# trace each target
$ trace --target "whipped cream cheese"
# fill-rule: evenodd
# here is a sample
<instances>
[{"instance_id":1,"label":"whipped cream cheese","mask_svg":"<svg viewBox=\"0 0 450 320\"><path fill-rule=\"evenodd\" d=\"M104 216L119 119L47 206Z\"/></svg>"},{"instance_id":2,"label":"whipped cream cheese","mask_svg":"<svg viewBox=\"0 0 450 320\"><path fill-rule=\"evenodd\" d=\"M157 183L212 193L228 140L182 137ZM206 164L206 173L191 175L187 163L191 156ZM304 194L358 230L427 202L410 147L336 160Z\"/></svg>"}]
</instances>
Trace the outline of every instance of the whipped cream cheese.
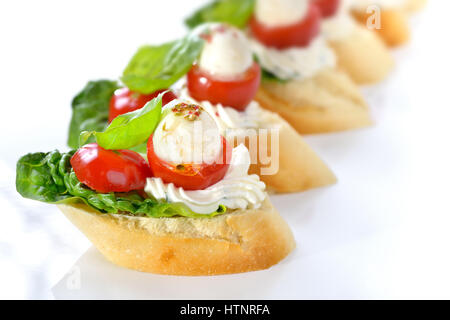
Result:
<instances>
[{"instance_id":1,"label":"whipped cream cheese","mask_svg":"<svg viewBox=\"0 0 450 320\"><path fill-rule=\"evenodd\" d=\"M223 132L228 129L238 129L257 128L260 126L259 121L261 108L257 102L253 101L248 105L244 111L238 111L231 107L227 107L220 104L213 105L208 101L202 101L201 104L205 110L213 116Z\"/></svg>"},{"instance_id":2,"label":"whipped cream cheese","mask_svg":"<svg viewBox=\"0 0 450 320\"><path fill-rule=\"evenodd\" d=\"M250 164L250 155L248 149L242 144L233 149L229 168L224 178L217 183L203 190L185 190L176 186L172 183L166 184L159 178L147 178L145 192L150 196L161 201L166 201L170 203L183 203L193 211L200 214L210 214L218 209L219 205L223 205L230 209L256 209L260 207L266 197L265 188L265 184L259 180L258 175L248 175L248 171Z\"/></svg>"},{"instance_id":3,"label":"whipped cream cheese","mask_svg":"<svg viewBox=\"0 0 450 320\"><path fill-rule=\"evenodd\" d=\"M217 25L211 28L211 34L207 35L205 44L198 63L201 69L217 77L232 77L241 74L249 69L253 63L253 58L251 48L246 37L242 32L235 28L222 25Z\"/></svg>"},{"instance_id":4,"label":"whipped cream cheese","mask_svg":"<svg viewBox=\"0 0 450 320\"><path fill-rule=\"evenodd\" d=\"M338 40L343 39L351 35L354 31L357 25L355 21L351 15L350 10L351 0L345 0L340 2L338 10L335 15L329 17L322 20L321 30L324 37L328 40L334 41Z\"/></svg>"},{"instance_id":5,"label":"whipped cream cheese","mask_svg":"<svg viewBox=\"0 0 450 320\"><path fill-rule=\"evenodd\" d=\"M261 108L258 102L254 101L251 101L244 111L239 111L231 107L225 106L221 104L213 104L208 101L197 101L190 96L186 87L183 84L176 94L182 99L197 104L201 105L205 111L209 113L215 120L223 135L226 133L226 136L237 136L246 134L246 129L266 128L271 126L273 120L270 113Z\"/></svg>"},{"instance_id":6,"label":"whipped cream cheese","mask_svg":"<svg viewBox=\"0 0 450 320\"><path fill-rule=\"evenodd\" d=\"M211 163L215 161L221 152L222 146L222 141L220 129L211 115L198 106L192 106L192 108L198 108L198 116L194 119L188 119L186 115L178 114L175 110L180 104L193 105L189 102L183 102L183 100L176 99L165 106L163 110L164 117L157 126L153 136L154 149L157 157L165 161L178 164L187 163Z\"/></svg>"},{"instance_id":7,"label":"whipped cream cheese","mask_svg":"<svg viewBox=\"0 0 450 320\"><path fill-rule=\"evenodd\" d=\"M406 5L406 0L353 0L352 6L355 10L360 11L366 11L369 6L375 5L381 8L382 9L387 9L400 8Z\"/></svg>"},{"instance_id":8,"label":"whipped cream cheese","mask_svg":"<svg viewBox=\"0 0 450 320\"><path fill-rule=\"evenodd\" d=\"M309 6L309 0L257 0L256 2L254 11L256 19L260 22L270 27L289 25L300 21L306 16Z\"/></svg>"},{"instance_id":9,"label":"whipped cream cheese","mask_svg":"<svg viewBox=\"0 0 450 320\"><path fill-rule=\"evenodd\" d=\"M336 58L333 51L328 47L324 38L320 36L313 40L308 47L294 47L282 50L266 47L255 39L250 40L251 45L254 52L257 56L262 67L275 75L279 78L285 80L298 80L312 77L317 73L322 70L329 67L335 67L336 63Z\"/></svg>"}]
</instances>

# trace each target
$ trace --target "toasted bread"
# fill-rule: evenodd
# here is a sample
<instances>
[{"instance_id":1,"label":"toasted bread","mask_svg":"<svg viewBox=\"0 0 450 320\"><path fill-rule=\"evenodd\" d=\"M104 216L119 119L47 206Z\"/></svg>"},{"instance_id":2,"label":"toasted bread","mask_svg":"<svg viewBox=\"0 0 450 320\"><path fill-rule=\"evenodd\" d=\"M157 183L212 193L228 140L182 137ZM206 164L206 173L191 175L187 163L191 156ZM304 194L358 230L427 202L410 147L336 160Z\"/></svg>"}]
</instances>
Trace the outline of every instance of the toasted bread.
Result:
<instances>
[{"instance_id":1,"label":"toasted bread","mask_svg":"<svg viewBox=\"0 0 450 320\"><path fill-rule=\"evenodd\" d=\"M287 256L296 246L291 230L267 198L260 209L237 210L212 218L189 218L181 217L165 218L135 217L122 214L103 214L85 205L58 205L59 209L78 227L104 256L108 260L120 266L140 271L159 274L196 276L225 274L245 272L269 268Z\"/></svg>"},{"instance_id":2,"label":"toasted bread","mask_svg":"<svg viewBox=\"0 0 450 320\"><path fill-rule=\"evenodd\" d=\"M370 126L372 123L367 105L357 86L345 72L335 69L325 69L312 78L302 80L283 82L269 81L263 82L255 98L263 108L279 114L295 128L300 134L307 134L331 132L347 130Z\"/></svg>"}]
</instances>

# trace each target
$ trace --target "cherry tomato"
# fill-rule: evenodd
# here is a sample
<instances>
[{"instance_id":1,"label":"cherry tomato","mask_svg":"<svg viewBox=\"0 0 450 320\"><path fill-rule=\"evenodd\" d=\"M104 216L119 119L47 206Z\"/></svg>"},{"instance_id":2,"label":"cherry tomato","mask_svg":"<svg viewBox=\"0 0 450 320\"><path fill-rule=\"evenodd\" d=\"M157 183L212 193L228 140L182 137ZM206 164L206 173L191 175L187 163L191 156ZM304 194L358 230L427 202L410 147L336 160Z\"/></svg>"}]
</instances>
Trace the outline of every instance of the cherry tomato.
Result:
<instances>
[{"instance_id":1,"label":"cherry tomato","mask_svg":"<svg viewBox=\"0 0 450 320\"><path fill-rule=\"evenodd\" d=\"M153 143L153 135L148 139L147 150L147 157L153 173L155 177L159 177L166 183L173 183L175 186L184 188L186 190L202 190L220 181L225 175L228 169L231 156L232 147L227 144L226 139L222 137L222 151L226 150L217 158L221 160L220 163L202 164L173 164L160 159L158 157L155 153Z\"/></svg>"},{"instance_id":2,"label":"cherry tomato","mask_svg":"<svg viewBox=\"0 0 450 320\"><path fill-rule=\"evenodd\" d=\"M338 10L341 0L314 0L314 4L316 4L320 11L323 18L327 18L333 16Z\"/></svg>"},{"instance_id":3,"label":"cherry tomato","mask_svg":"<svg viewBox=\"0 0 450 320\"><path fill-rule=\"evenodd\" d=\"M70 161L78 180L92 189L103 193L112 192L127 192L133 190L140 190L144 189L147 177L152 176L150 168L144 158L137 153L130 150L107 150L101 147L96 143L92 143L83 146L73 155Z\"/></svg>"},{"instance_id":4,"label":"cherry tomato","mask_svg":"<svg viewBox=\"0 0 450 320\"><path fill-rule=\"evenodd\" d=\"M320 33L320 22L321 18L320 11L316 5L312 3L310 3L308 11L305 17L297 23L285 26L273 27L267 26L260 22L253 16L250 21L250 28L252 33L260 42L269 47L273 47L279 49L285 49L291 47L303 47L308 46L311 41Z\"/></svg>"},{"instance_id":5,"label":"cherry tomato","mask_svg":"<svg viewBox=\"0 0 450 320\"><path fill-rule=\"evenodd\" d=\"M109 122L119 115L133 111L141 108L148 102L166 90L158 90L153 93L149 94L141 94L137 92L130 91L127 87L116 90L110 101L109 116ZM162 104L164 105L177 98L175 94L172 91L168 91L163 97Z\"/></svg>"},{"instance_id":6,"label":"cherry tomato","mask_svg":"<svg viewBox=\"0 0 450 320\"><path fill-rule=\"evenodd\" d=\"M214 104L220 104L231 107L241 111L245 109L248 104L252 101L260 84L261 76L261 71L259 66L257 63L253 63L247 71L233 79L221 79L213 76L205 71L201 70L197 65L194 65L187 75L187 87L191 96L198 101L208 101Z\"/></svg>"}]
</instances>

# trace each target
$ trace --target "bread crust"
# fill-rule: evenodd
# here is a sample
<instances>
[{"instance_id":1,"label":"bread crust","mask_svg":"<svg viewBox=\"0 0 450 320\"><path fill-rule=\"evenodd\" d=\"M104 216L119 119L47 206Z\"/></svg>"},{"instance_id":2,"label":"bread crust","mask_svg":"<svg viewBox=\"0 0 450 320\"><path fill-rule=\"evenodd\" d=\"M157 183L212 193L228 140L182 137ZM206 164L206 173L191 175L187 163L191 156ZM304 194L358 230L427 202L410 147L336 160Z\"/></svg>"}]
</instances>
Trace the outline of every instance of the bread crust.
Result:
<instances>
[{"instance_id":1,"label":"bread crust","mask_svg":"<svg viewBox=\"0 0 450 320\"><path fill-rule=\"evenodd\" d=\"M424 8L427 3L427 0L408 0L406 3L406 11L411 14L421 10Z\"/></svg>"},{"instance_id":2,"label":"bread crust","mask_svg":"<svg viewBox=\"0 0 450 320\"><path fill-rule=\"evenodd\" d=\"M380 10L381 18L380 16L381 25L379 29L373 29L384 41L387 45L391 47L395 47L400 46L408 42L410 38L410 29L408 21L408 14L406 10L392 9ZM374 13L367 13L364 11L353 11L353 15L359 22L365 26L368 20Z\"/></svg>"},{"instance_id":3,"label":"bread crust","mask_svg":"<svg viewBox=\"0 0 450 320\"><path fill-rule=\"evenodd\" d=\"M249 170L249 174L257 174L271 192L282 193L298 192L334 184L337 180L335 175L326 164L291 125L277 114L263 109L264 117L267 121L264 126L264 129L275 129L278 136L278 149L272 145L272 130L268 130L267 136L251 131L245 137L244 143L250 151L252 159L252 163ZM278 170L273 174L263 174L273 164L266 161L262 161L258 154L275 156L278 151ZM253 135L257 136L254 142L257 146L257 148L250 146L250 142ZM237 147L239 140L234 138L233 145Z\"/></svg>"},{"instance_id":4,"label":"bread crust","mask_svg":"<svg viewBox=\"0 0 450 320\"><path fill-rule=\"evenodd\" d=\"M120 215L103 214L85 205L57 205L72 223L76 225L109 261L120 266L140 271L160 274L197 276L226 274L252 271L269 268L283 259L295 248L295 242L290 228L274 208L267 198L262 207L256 210L239 210L212 218L199 219L179 217L171 218L139 218Z\"/></svg>"},{"instance_id":5,"label":"bread crust","mask_svg":"<svg viewBox=\"0 0 450 320\"><path fill-rule=\"evenodd\" d=\"M362 26L356 25L351 35L347 37L329 42L336 55L337 59L338 67L347 73L352 79L356 83L361 85L377 83L386 78L391 71L394 65L394 60L384 42L373 31L369 30Z\"/></svg>"},{"instance_id":6,"label":"bread crust","mask_svg":"<svg viewBox=\"0 0 450 320\"><path fill-rule=\"evenodd\" d=\"M255 98L263 108L279 114L295 128L300 134L308 134L341 131L365 127L372 124L368 108L357 86L345 72L335 69L325 69L312 78L298 81L279 82L271 81L263 82L260 87Z\"/></svg>"}]
</instances>

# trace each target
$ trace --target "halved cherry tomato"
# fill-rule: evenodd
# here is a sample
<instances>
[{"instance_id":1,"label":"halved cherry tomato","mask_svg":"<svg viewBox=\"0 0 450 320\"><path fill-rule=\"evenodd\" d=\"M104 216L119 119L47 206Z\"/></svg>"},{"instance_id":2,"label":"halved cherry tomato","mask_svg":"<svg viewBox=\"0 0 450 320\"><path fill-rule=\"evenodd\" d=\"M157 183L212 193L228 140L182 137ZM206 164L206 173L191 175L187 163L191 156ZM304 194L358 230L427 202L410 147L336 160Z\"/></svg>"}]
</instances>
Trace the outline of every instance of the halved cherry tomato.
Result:
<instances>
[{"instance_id":1,"label":"halved cherry tomato","mask_svg":"<svg viewBox=\"0 0 450 320\"><path fill-rule=\"evenodd\" d=\"M90 188L103 193L112 192L127 192L133 190L140 190L144 189L147 177L152 176L150 168L144 158L137 153L130 150L107 150L101 147L96 143L91 143L84 146L77 150L70 160L73 169L78 179Z\"/></svg>"},{"instance_id":2,"label":"halved cherry tomato","mask_svg":"<svg viewBox=\"0 0 450 320\"><path fill-rule=\"evenodd\" d=\"M184 188L186 190L202 190L220 181L225 175L228 169L231 156L232 148L227 143L226 139L222 136L222 151L219 157L217 163L205 164L173 164L160 159L156 154L154 150L153 139L153 135L148 139L147 150L147 157L153 173L155 177L159 177L166 183L173 183L175 186Z\"/></svg>"},{"instance_id":3,"label":"halved cherry tomato","mask_svg":"<svg viewBox=\"0 0 450 320\"><path fill-rule=\"evenodd\" d=\"M339 7L341 0L314 0L314 5L315 3L318 7L320 11L323 18L325 18L333 16L337 11Z\"/></svg>"},{"instance_id":4,"label":"halved cherry tomato","mask_svg":"<svg viewBox=\"0 0 450 320\"><path fill-rule=\"evenodd\" d=\"M258 21L254 15L251 19L250 24L251 32L260 42L269 47L273 47L279 49L285 49L291 47L303 47L308 46L311 41L320 33L320 22L321 16L320 11L314 3L310 3L306 16L297 23L285 26L274 27L270 27L261 22Z\"/></svg>"},{"instance_id":5,"label":"halved cherry tomato","mask_svg":"<svg viewBox=\"0 0 450 320\"><path fill-rule=\"evenodd\" d=\"M241 111L245 109L248 104L252 101L260 84L261 76L261 71L259 66L257 63L253 63L247 71L233 79L221 79L214 76L201 69L196 65L194 65L187 75L187 87L191 96L198 101L208 101L214 104L220 104L231 107Z\"/></svg>"},{"instance_id":6,"label":"halved cherry tomato","mask_svg":"<svg viewBox=\"0 0 450 320\"><path fill-rule=\"evenodd\" d=\"M142 108L145 104L166 90L158 90L153 93L149 94L141 94L137 92L130 91L127 87L116 90L110 101L109 116L109 122L119 115L133 111ZM171 91L168 91L163 97L162 104L164 105L177 98L175 94Z\"/></svg>"}]
</instances>

